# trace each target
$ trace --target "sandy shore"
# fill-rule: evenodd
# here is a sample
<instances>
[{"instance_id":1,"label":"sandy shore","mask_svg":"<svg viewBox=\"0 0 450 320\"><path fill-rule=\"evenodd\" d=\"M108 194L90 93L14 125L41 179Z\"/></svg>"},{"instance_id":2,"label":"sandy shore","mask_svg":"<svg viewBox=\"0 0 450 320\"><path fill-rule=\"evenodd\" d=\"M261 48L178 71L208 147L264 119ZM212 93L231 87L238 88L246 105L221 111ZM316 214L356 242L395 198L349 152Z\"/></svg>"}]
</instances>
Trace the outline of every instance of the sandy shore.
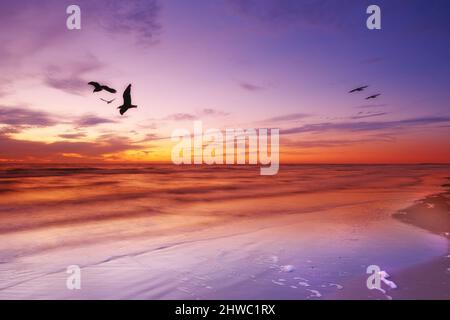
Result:
<instances>
[{"instance_id":1,"label":"sandy shore","mask_svg":"<svg viewBox=\"0 0 450 320\"><path fill-rule=\"evenodd\" d=\"M431 262L409 268L401 272L393 274L402 288L399 294L401 298L440 299L450 299L450 250L448 250L446 255L438 258ZM450 184L446 183L441 187L446 188L445 192L429 196L417 202L412 206L393 215L396 219L429 231L450 239Z\"/></svg>"},{"instance_id":2,"label":"sandy shore","mask_svg":"<svg viewBox=\"0 0 450 320\"><path fill-rule=\"evenodd\" d=\"M389 298L398 299L450 299L450 245L446 252L442 255L430 261L413 266L408 268L404 268L390 272L390 279L395 279L396 289L391 291L389 287L383 288L388 291L385 295L375 290L366 298L383 299ZM393 214L393 218L420 229L426 230L439 236L448 239L450 238L450 184L446 183L441 186L446 190L443 192L430 195L422 199L418 200L412 205ZM367 288L361 285L363 277L349 284L353 286L353 290L334 295L333 298L344 299L358 299L367 295Z\"/></svg>"}]
</instances>

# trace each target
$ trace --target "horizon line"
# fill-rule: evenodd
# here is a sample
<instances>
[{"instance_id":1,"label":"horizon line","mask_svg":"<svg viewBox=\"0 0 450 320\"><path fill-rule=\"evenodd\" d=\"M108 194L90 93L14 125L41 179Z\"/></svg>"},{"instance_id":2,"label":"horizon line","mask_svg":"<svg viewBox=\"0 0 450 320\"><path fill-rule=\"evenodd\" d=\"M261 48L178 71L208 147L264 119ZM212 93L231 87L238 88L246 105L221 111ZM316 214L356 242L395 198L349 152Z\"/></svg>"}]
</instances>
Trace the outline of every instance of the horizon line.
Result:
<instances>
[{"instance_id":1,"label":"horizon line","mask_svg":"<svg viewBox=\"0 0 450 320\"><path fill-rule=\"evenodd\" d=\"M216 166L253 166L251 167L261 166L261 164L209 164L182 164L178 165L173 163L169 161L93 161L79 162L41 161L43 162L35 161L0 161L0 166L3 164L37 164L41 165L43 164L66 165L81 164L79 165L92 164L144 164L163 165L186 166L205 166L209 167ZM297 162L281 163L280 161L280 166L301 165L450 165L450 162L424 162L412 163L394 162L390 163L386 162L372 163L367 163L363 162L359 163L345 162Z\"/></svg>"}]
</instances>

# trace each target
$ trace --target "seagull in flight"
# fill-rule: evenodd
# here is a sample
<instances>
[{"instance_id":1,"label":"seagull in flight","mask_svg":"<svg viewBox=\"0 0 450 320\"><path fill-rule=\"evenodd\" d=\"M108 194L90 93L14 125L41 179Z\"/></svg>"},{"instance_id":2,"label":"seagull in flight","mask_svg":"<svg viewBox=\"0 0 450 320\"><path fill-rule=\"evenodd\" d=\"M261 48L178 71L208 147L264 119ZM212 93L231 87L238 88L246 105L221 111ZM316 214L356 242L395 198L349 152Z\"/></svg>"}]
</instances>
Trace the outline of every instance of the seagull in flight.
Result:
<instances>
[{"instance_id":1,"label":"seagull in flight","mask_svg":"<svg viewBox=\"0 0 450 320\"><path fill-rule=\"evenodd\" d=\"M116 90L105 85L102 85L97 82L92 81L88 83L88 84L93 86L94 88L93 92L99 92L103 90L104 90L111 93L116 93Z\"/></svg>"},{"instance_id":2,"label":"seagull in flight","mask_svg":"<svg viewBox=\"0 0 450 320\"><path fill-rule=\"evenodd\" d=\"M368 88L367 84L366 86L362 86L354 89L348 92L351 93L360 92L367 88Z\"/></svg>"},{"instance_id":3,"label":"seagull in flight","mask_svg":"<svg viewBox=\"0 0 450 320\"><path fill-rule=\"evenodd\" d=\"M102 98L99 99L101 100L107 103L107 104L111 104L112 102L116 100L115 98L111 100L107 100Z\"/></svg>"},{"instance_id":4,"label":"seagull in flight","mask_svg":"<svg viewBox=\"0 0 450 320\"><path fill-rule=\"evenodd\" d=\"M376 94L371 96L370 96L366 98L366 100L375 99L381 95L382 94Z\"/></svg>"},{"instance_id":5,"label":"seagull in flight","mask_svg":"<svg viewBox=\"0 0 450 320\"><path fill-rule=\"evenodd\" d=\"M127 88L125 90L123 94L123 105L119 106L118 109L120 109L120 114L123 115L128 109L133 108L137 108L137 106L136 105L132 105L131 98L131 84L129 84Z\"/></svg>"}]
</instances>

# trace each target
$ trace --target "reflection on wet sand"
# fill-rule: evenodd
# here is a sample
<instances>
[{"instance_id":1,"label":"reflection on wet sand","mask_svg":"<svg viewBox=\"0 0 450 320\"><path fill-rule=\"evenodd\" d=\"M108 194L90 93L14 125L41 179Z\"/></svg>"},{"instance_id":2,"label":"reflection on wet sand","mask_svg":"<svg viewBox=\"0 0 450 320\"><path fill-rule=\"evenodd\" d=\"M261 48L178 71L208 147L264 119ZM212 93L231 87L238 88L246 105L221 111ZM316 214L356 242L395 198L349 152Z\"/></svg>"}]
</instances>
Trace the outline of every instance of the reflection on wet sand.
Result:
<instances>
[{"instance_id":1,"label":"reflection on wet sand","mask_svg":"<svg viewBox=\"0 0 450 320\"><path fill-rule=\"evenodd\" d=\"M259 176L257 167L175 167L168 165L120 165L58 166L4 165L0 169L0 298L132 298L136 299L161 298L231 298L314 299L347 297L354 298L385 298L364 288L366 266L373 264L380 265L398 278L402 272L433 260L448 253L448 239L444 237L448 216L443 215L445 194L440 196L438 203L428 201L441 192L450 171L449 166L361 166L339 165L284 166L276 177ZM440 234L434 234L390 216L407 208L420 199L426 199L419 206L436 203L431 210L439 215ZM82 290L70 291L65 288L66 267L74 264L82 268ZM432 278L424 275L423 285L406 292L401 286L389 295L395 298L414 298L433 288ZM423 216L416 210L414 225ZM449 291L440 291L441 298L448 297Z\"/></svg>"}]
</instances>

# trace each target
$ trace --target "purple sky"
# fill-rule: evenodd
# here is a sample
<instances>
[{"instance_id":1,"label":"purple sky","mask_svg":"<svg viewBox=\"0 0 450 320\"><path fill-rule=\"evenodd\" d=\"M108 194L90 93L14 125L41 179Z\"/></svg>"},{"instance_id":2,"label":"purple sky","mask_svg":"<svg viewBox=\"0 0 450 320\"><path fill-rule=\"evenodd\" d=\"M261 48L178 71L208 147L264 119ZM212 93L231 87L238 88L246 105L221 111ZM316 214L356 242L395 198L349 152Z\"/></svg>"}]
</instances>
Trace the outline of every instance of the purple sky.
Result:
<instances>
[{"instance_id":1,"label":"purple sky","mask_svg":"<svg viewBox=\"0 0 450 320\"><path fill-rule=\"evenodd\" d=\"M352 0L333 1L246 0L88 1L18 1L0 2L0 68L0 159L13 160L118 159L167 160L171 146L165 139L174 128L192 128L193 120L202 119L205 127L279 127L282 131L282 158L290 161L385 162L450 162L450 154L447 150L450 124L450 40L450 3L446 1L408 1L400 0L378 1ZM121 102L121 92L129 83L133 84L133 101L140 106L120 118L113 104L108 106L98 98L112 98L107 94L93 94L86 83L92 80L103 82L118 89L117 102ZM382 9L382 31L370 31L365 27L366 7L377 3ZM81 8L82 30L66 30L66 6L77 3ZM349 95L348 90L360 85L370 85L366 92ZM368 103L364 98L374 93L383 93L377 100Z\"/></svg>"}]
</instances>

